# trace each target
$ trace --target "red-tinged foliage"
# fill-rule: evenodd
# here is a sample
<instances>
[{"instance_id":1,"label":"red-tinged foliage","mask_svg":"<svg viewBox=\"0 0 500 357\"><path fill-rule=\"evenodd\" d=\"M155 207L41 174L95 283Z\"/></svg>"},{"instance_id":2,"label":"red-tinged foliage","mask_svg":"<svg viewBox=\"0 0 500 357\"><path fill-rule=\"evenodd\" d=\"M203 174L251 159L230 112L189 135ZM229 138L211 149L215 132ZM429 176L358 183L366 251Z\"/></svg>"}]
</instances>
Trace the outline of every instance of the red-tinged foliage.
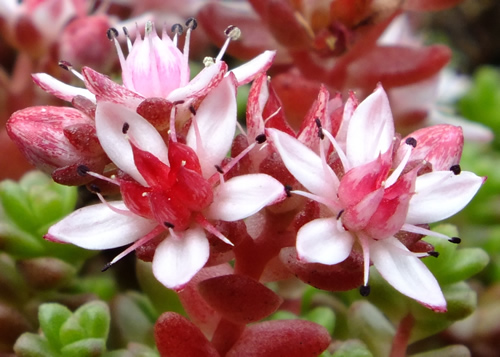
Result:
<instances>
[{"instance_id":1,"label":"red-tinged foliage","mask_svg":"<svg viewBox=\"0 0 500 357\"><path fill-rule=\"evenodd\" d=\"M226 319L236 324L246 324L258 321L268 316L277 310L282 301L279 296L262 284L248 277L241 275L226 275L202 281L198 286L199 292L211 307Z\"/></svg>"},{"instance_id":2,"label":"red-tinged foliage","mask_svg":"<svg viewBox=\"0 0 500 357\"><path fill-rule=\"evenodd\" d=\"M447 9L456 6L464 0L405 0L404 7L405 9L415 11L437 11Z\"/></svg>"},{"instance_id":3,"label":"red-tinged foliage","mask_svg":"<svg viewBox=\"0 0 500 357\"><path fill-rule=\"evenodd\" d=\"M330 336L325 328L312 322L303 320L280 320L276 321L268 321L256 324L249 327L245 330L240 338L232 348L227 352L226 357L248 357L252 356L267 357L308 357L319 356L329 345L331 340Z\"/></svg>"},{"instance_id":4,"label":"red-tinged foliage","mask_svg":"<svg viewBox=\"0 0 500 357\"><path fill-rule=\"evenodd\" d=\"M312 104L317 98L320 87L320 82L309 80L304 77L297 71L291 71L278 75L272 78L272 83L273 87L283 104L284 111L287 119L291 127L297 130L299 129L303 120Z\"/></svg>"},{"instance_id":5,"label":"red-tinged foliage","mask_svg":"<svg viewBox=\"0 0 500 357\"><path fill-rule=\"evenodd\" d=\"M241 30L243 35L239 40L232 43L229 47L227 51L230 55L235 55L239 58L247 60L252 58L269 49L277 49L279 45L276 40L269 35L267 27L262 24L259 17L254 13L236 8L237 7L227 6L220 2L216 4L214 3L207 4L198 12L197 17L198 22L204 29L204 31L215 44L220 47L226 39L224 29L229 25L234 24ZM246 35L251 33L251 37Z\"/></svg>"},{"instance_id":6,"label":"red-tinged foliage","mask_svg":"<svg viewBox=\"0 0 500 357\"><path fill-rule=\"evenodd\" d=\"M104 155L104 153L96 134L95 126L91 124L85 123L87 124L75 124L66 126L63 130L64 136L68 139L69 143L75 147L75 149L80 151L85 154L92 155L90 156Z\"/></svg>"},{"instance_id":7,"label":"red-tinged foliage","mask_svg":"<svg viewBox=\"0 0 500 357\"><path fill-rule=\"evenodd\" d=\"M157 130L162 131L169 128L169 124L171 112L173 105L174 104L163 98L148 98L141 102L137 108L137 113L143 117L151 123Z\"/></svg>"},{"instance_id":8,"label":"red-tinged foliage","mask_svg":"<svg viewBox=\"0 0 500 357\"><path fill-rule=\"evenodd\" d=\"M331 1L330 6L330 17L332 21L338 21L342 23L346 26L351 27L358 24L368 16L371 9L372 0L337 0L335 1Z\"/></svg>"},{"instance_id":9,"label":"red-tinged foliage","mask_svg":"<svg viewBox=\"0 0 500 357\"><path fill-rule=\"evenodd\" d=\"M198 328L198 327L184 317L174 312L166 312L160 316L155 325L155 337L156 345L162 357L219 357L219 354Z\"/></svg>"},{"instance_id":10,"label":"red-tinged foliage","mask_svg":"<svg viewBox=\"0 0 500 357\"><path fill-rule=\"evenodd\" d=\"M377 47L367 53L358 60L350 65L348 69L350 79L348 85L353 88L360 87L370 91L380 82L387 89L392 87L408 85L428 78L436 74L448 63L451 57L451 50L447 47L440 45L434 45L429 47L417 48L391 46Z\"/></svg>"},{"instance_id":11,"label":"red-tinged foliage","mask_svg":"<svg viewBox=\"0 0 500 357\"><path fill-rule=\"evenodd\" d=\"M298 259L296 251L294 247L289 247L281 250L280 258L290 271L298 277L299 279L312 286L323 290L332 291L347 291L361 286L363 282L363 262L360 254L354 252L345 260L339 264L331 265L325 265L317 263L308 263Z\"/></svg>"}]
</instances>

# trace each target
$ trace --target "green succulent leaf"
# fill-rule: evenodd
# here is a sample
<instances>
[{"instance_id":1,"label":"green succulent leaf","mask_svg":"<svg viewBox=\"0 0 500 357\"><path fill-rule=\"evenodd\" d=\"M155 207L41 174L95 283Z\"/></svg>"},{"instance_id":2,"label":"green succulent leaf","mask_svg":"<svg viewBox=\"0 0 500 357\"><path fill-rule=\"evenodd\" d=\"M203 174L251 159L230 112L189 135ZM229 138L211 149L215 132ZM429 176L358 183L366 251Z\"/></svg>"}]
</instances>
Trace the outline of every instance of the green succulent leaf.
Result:
<instances>
[{"instance_id":1,"label":"green succulent leaf","mask_svg":"<svg viewBox=\"0 0 500 357\"><path fill-rule=\"evenodd\" d=\"M88 338L69 344L65 346L61 349L61 353L63 356L82 357L86 357L101 356L105 352L106 348L106 340L98 338Z\"/></svg>"},{"instance_id":2,"label":"green succulent leaf","mask_svg":"<svg viewBox=\"0 0 500 357\"><path fill-rule=\"evenodd\" d=\"M54 349L59 350L63 345L60 338L60 332L61 328L64 324L72 315L71 311L66 307L60 304L54 303L47 303L43 304L39 307L38 316L41 330L48 341Z\"/></svg>"},{"instance_id":3,"label":"green succulent leaf","mask_svg":"<svg viewBox=\"0 0 500 357\"><path fill-rule=\"evenodd\" d=\"M14 350L17 357L57 357L61 356L57 351L52 348L47 340L41 336L31 333L23 333L17 340L14 346Z\"/></svg>"}]
</instances>

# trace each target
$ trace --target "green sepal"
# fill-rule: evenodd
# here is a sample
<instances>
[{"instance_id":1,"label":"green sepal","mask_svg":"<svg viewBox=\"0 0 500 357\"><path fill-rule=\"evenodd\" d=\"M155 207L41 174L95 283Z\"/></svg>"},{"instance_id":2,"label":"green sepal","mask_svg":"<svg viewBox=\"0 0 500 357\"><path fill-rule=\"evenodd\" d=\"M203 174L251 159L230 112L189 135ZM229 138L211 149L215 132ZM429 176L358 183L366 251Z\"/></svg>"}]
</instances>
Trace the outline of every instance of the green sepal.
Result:
<instances>
[{"instance_id":1,"label":"green sepal","mask_svg":"<svg viewBox=\"0 0 500 357\"><path fill-rule=\"evenodd\" d=\"M60 338L60 330L63 325L72 315L71 311L66 307L60 304L54 303L47 303L43 304L39 307L38 316L40 327L44 335L50 344L54 349L59 350L63 345Z\"/></svg>"},{"instance_id":2,"label":"green sepal","mask_svg":"<svg viewBox=\"0 0 500 357\"><path fill-rule=\"evenodd\" d=\"M106 340L99 338L88 338L69 344L65 346L61 349L61 353L63 356L80 357L86 357L101 356L106 350Z\"/></svg>"},{"instance_id":3,"label":"green sepal","mask_svg":"<svg viewBox=\"0 0 500 357\"><path fill-rule=\"evenodd\" d=\"M61 356L56 350L52 349L48 341L44 338L36 334L30 333L23 333L17 340L13 348L15 352L17 357L57 357Z\"/></svg>"}]
</instances>

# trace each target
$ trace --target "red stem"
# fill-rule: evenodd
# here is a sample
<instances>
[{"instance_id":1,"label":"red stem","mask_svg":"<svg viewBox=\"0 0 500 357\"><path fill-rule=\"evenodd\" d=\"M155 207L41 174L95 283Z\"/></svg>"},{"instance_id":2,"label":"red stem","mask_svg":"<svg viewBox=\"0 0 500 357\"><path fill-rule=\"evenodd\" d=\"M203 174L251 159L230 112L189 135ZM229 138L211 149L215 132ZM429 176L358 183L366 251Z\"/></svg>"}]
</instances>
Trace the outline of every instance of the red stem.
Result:
<instances>
[{"instance_id":1,"label":"red stem","mask_svg":"<svg viewBox=\"0 0 500 357\"><path fill-rule=\"evenodd\" d=\"M394 337L390 355L390 357L406 357L406 351L411 333L415 321L414 317L410 314L408 314L400 321L395 337Z\"/></svg>"}]
</instances>

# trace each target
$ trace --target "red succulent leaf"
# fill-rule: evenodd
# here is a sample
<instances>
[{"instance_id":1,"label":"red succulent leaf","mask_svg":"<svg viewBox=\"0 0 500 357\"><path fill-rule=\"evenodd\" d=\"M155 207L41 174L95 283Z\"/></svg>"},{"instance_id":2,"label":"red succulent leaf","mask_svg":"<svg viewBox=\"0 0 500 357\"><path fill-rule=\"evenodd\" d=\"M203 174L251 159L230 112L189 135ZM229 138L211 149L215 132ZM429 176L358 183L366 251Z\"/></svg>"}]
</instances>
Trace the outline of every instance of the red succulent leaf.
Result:
<instances>
[{"instance_id":1,"label":"red succulent leaf","mask_svg":"<svg viewBox=\"0 0 500 357\"><path fill-rule=\"evenodd\" d=\"M155 325L155 335L156 345L162 357L185 357L192 356L219 357L220 355L203 334L195 325L184 317L174 312L165 312L160 316Z\"/></svg>"},{"instance_id":2,"label":"red succulent leaf","mask_svg":"<svg viewBox=\"0 0 500 357\"><path fill-rule=\"evenodd\" d=\"M267 357L308 357L319 356L330 344L331 338L327 330L323 327L310 321L302 320L278 320L263 322L247 327L239 339L226 355L226 357L248 357L252 356Z\"/></svg>"},{"instance_id":3,"label":"red succulent leaf","mask_svg":"<svg viewBox=\"0 0 500 357\"><path fill-rule=\"evenodd\" d=\"M237 324L246 324L258 321L268 316L277 310L282 301L280 297L271 290L260 283L248 277L241 275L226 275L202 281L198 286L201 295L211 307L225 318L230 321Z\"/></svg>"},{"instance_id":4,"label":"red succulent leaf","mask_svg":"<svg viewBox=\"0 0 500 357\"><path fill-rule=\"evenodd\" d=\"M381 83L387 89L391 87L408 85L428 78L440 71L449 61L451 57L451 51L448 47L440 45L435 45L423 48L417 48L393 46L376 47L367 53L358 60L350 65L348 70L353 81L348 84L352 87L361 87L370 90L374 88L377 83Z\"/></svg>"},{"instance_id":5,"label":"red succulent leaf","mask_svg":"<svg viewBox=\"0 0 500 357\"><path fill-rule=\"evenodd\" d=\"M361 286L363 282L363 262L360 256L352 253L348 258L339 264L331 265L327 265L316 263L308 263L298 259L297 253L295 247L288 247L282 249L280 253L280 258L287 268L301 280L310 285L317 288L329 291L347 291Z\"/></svg>"},{"instance_id":6,"label":"red succulent leaf","mask_svg":"<svg viewBox=\"0 0 500 357\"><path fill-rule=\"evenodd\" d=\"M173 104L166 99L154 97L155 98L148 98L141 102L137 108L137 113L143 117L151 123L157 130L161 131L167 129L169 126L170 117Z\"/></svg>"},{"instance_id":7,"label":"red succulent leaf","mask_svg":"<svg viewBox=\"0 0 500 357\"><path fill-rule=\"evenodd\" d=\"M206 33L214 43L215 45L221 47L227 38L223 31L228 24L236 24L243 34L239 40L232 43L227 50L228 53L240 59L247 60L252 58L269 49L277 49L279 45L273 37L269 35L268 30L262 23L259 17L254 13L245 9L239 9L231 6L227 6L222 3L208 3L197 13L197 20L203 27ZM252 34L247 37L246 34Z\"/></svg>"}]
</instances>

